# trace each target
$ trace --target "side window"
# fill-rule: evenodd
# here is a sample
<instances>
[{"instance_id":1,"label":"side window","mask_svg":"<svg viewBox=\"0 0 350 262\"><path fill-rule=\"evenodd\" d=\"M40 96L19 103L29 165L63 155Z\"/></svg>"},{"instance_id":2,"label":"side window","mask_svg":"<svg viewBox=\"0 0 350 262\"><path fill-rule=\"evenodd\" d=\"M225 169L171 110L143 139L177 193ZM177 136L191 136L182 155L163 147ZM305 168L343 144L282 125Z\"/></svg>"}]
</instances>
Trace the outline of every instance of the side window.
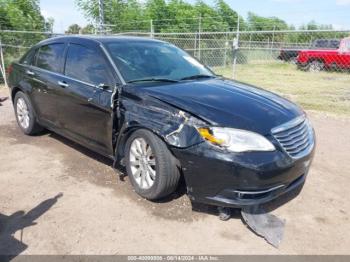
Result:
<instances>
[{"instance_id":1,"label":"side window","mask_svg":"<svg viewBox=\"0 0 350 262\"><path fill-rule=\"evenodd\" d=\"M327 40L319 39L321 40L316 40L315 45L316 48L326 48L328 44L328 41Z\"/></svg>"},{"instance_id":2,"label":"side window","mask_svg":"<svg viewBox=\"0 0 350 262\"><path fill-rule=\"evenodd\" d=\"M331 40L330 43L330 48L338 49L339 48L340 42L337 40Z\"/></svg>"},{"instance_id":3,"label":"side window","mask_svg":"<svg viewBox=\"0 0 350 262\"><path fill-rule=\"evenodd\" d=\"M35 54L37 50L38 49L32 49L30 50L21 58L20 63L26 65L32 65L34 61Z\"/></svg>"},{"instance_id":4,"label":"side window","mask_svg":"<svg viewBox=\"0 0 350 262\"><path fill-rule=\"evenodd\" d=\"M67 55L65 69L65 75L84 82L91 84L96 85L104 83L107 84L111 84L111 78L108 67L105 60L101 54L95 50L87 47L75 44L70 44Z\"/></svg>"},{"instance_id":5,"label":"side window","mask_svg":"<svg viewBox=\"0 0 350 262\"><path fill-rule=\"evenodd\" d=\"M62 42L58 44L53 44L47 45L40 47L40 48L36 56L36 61L35 65L40 68L48 70L54 72L61 72L61 64L60 62L63 55L65 46Z\"/></svg>"}]
</instances>

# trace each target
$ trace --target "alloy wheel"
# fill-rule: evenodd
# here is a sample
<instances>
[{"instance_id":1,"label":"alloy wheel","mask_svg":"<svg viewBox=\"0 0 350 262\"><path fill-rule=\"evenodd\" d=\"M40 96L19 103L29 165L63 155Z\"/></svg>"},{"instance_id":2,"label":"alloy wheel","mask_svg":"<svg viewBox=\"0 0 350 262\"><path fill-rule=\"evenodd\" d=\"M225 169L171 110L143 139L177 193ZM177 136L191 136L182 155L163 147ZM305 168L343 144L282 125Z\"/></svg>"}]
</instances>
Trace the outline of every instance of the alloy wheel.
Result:
<instances>
[{"instance_id":1,"label":"alloy wheel","mask_svg":"<svg viewBox=\"0 0 350 262\"><path fill-rule=\"evenodd\" d=\"M130 160L130 166L132 174L136 182L140 188L146 190L152 187L155 181L156 175L156 160L154 154L150 145L142 138L137 138L132 141L130 148L130 154L129 158Z\"/></svg>"},{"instance_id":2,"label":"alloy wheel","mask_svg":"<svg viewBox=\"0 0 350 262\"><path fill-rule=\"evenodd\" d=\"M16 109L18 121L20 125L23 129L27 129L29 127L30 123L30 117L28 107L25 101L21 96L20 98L18 98L16 105Z\"/></svg>"},{"instance_id":3,"label":"alloy wheel","mask_svg":"<svg viewBox=\"0 0 350 262\"><path fill-rule=\"evenodd\" d=\"M319 72L323 69L324 65L322 62L318 61L313 61L310 65L310 72Z\"/></svg>"}]
</instances>

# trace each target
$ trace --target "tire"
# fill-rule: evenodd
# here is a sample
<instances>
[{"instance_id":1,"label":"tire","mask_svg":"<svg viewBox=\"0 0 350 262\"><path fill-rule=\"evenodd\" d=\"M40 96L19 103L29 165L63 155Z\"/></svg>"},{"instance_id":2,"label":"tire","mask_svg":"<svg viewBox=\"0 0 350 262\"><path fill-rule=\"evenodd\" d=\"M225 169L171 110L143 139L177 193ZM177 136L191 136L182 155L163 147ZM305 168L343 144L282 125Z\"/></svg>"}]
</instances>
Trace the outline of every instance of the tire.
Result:
<instances>
[{"instance_id":1,"label":"tire","mask_svg":"<svg viewBox=\"0 0 350 262\"><path fill-rule=\"evenodd\" d=\"M290 59L289 62L294 65L297 65L298 61L298 58L296 57L294 57Z\"/></svg>"},{"instance_id":2,"label":"tire","mask_svg":"<svg viewBox=\"0 0 350 262\"><path fill-rule=\"evenodd\" d=\"M14 101L14 105L16 118L18 124L22 131L27 135L34 135L42 131L43 129L36 121L36 117L31 103L30 100L27 95L20 91L16 93Z\"/></svg>"},{"instance_id":3,"label":"tire","mask_svg":"<svg viewBox=\"0 0 350 262\"><path fill-rule=\"evenodd\" d=\"M308 66L302 66L301 64L297 64L297 69L301 71L307 71L308 70Z\"/></svg>"},{"instance_id":4,"label":"tire","mask_svg":"<svg viewBox=\"0 0 350 262\"><path fill-rule=\"evenodd\" d=\"M149 200L157 200L168 196L176 190L180 177L180 172L178 168L176 159L171 153L164 142L150 131L143 129L139 129L132 134L126 143L126 154L125 158L126 162L126 169L129 179L137 194Z\"/></svg>"},{"instance_id":5,"label":"tire","mask_svg":"<svg viewBox=\"0 0 350 262\"><path fill-rule=\"evenodd\" d=\"M318 60L314 60L310 62L309 63L308 68L310 72L312 72L316 73L321 72L324 68L325 66L323 62Z\"/></svg>"}]
</instances>

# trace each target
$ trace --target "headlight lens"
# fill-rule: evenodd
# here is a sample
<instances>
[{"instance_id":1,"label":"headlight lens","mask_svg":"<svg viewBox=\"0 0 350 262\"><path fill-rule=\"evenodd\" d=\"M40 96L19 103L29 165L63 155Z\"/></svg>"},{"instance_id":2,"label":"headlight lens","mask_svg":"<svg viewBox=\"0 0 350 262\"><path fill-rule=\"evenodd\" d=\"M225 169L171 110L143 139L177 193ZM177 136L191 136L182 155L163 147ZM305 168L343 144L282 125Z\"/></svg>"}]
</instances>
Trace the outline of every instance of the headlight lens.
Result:
<instances>
[{"instance_id":1,"label":"headlight lens","mask_svg":"<svg viewBox=\"0 0 350 262\"><path fill-rule=\"evenodd\" d=\"M218 146L225 148L230 151L233 152L262 151L274 151L275 149L274 145L263 136L253 132L238 129L226 128L213 127L209 128L198 128L199 134L206 140Z\"/></svg>"}]
</instances>

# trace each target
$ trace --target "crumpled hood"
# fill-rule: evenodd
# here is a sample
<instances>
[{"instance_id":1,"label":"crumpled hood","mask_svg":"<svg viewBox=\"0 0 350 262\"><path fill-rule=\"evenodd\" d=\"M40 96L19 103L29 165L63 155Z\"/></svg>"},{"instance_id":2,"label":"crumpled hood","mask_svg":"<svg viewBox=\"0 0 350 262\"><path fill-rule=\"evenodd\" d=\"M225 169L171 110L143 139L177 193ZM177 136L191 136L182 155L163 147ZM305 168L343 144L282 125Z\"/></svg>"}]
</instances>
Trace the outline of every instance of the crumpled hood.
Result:
<instances>
[{"instance_id":1,"label":"crumpled hood","mask_svg":"<svg viewBox=\"0 0 350 262\"><path fill-rule=\"evenodd\" d=\"M293 119L303 114L303 111L297 106L291 102L279 96L267 91L241 83L222 79L211 79L202 81L192 81L170 84L153 86L145 88L145 92L149 95L188 112L209 122L211 125L236 128L248 130L265 135L269 134L272 128L280 125Z\"/></svg>"}]
</instances>

